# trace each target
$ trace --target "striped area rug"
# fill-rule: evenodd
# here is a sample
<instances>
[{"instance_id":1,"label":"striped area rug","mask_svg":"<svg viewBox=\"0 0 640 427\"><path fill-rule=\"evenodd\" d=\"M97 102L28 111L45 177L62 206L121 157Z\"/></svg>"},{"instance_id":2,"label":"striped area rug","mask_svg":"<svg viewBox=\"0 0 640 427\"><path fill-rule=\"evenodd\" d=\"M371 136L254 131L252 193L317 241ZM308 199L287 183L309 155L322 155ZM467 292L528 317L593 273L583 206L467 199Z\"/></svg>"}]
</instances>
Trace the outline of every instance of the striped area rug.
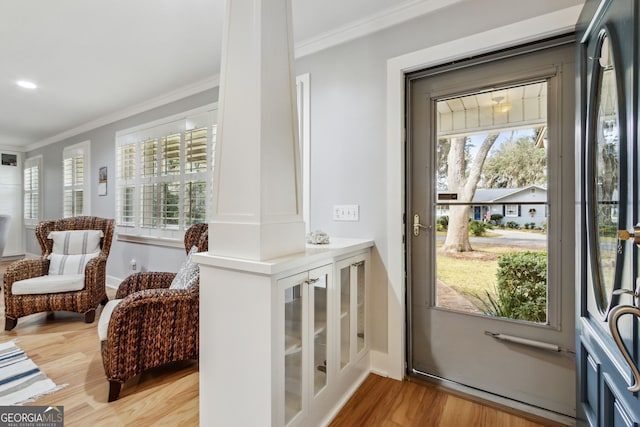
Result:
<instances>
[{"instance_id":1,"label":"striped area rug","mask_svg":"<svg viewBox=\"0 0 640 427\"><path fill-rule=\"evenodd\" d=\"M45 375L38 367L26 354L23 350L16 346L14 341L9 341L4 343L0 343L0 405L18 405L34 401L39 397L57 391L67 385L58 386Z\"/></svg>"}]
</instances>

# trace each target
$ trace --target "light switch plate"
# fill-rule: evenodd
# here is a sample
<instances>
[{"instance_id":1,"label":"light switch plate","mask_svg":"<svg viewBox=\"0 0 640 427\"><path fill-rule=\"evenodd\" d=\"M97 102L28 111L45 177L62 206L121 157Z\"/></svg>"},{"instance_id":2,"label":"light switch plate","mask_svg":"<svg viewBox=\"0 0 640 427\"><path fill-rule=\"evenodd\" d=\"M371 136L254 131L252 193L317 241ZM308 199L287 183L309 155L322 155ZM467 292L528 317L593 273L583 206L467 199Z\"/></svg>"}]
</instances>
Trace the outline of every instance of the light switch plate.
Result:
<instances>
[{"instance_id":1,"label":"light switch plate","mask_svg":"<svg viewBox=\"0 0 640 427\"><path fill-rule=\"evenodd\" d=\"M333 210L333 221L359 221L359 205L334 205Z\"/></svg>"}]
</instances>

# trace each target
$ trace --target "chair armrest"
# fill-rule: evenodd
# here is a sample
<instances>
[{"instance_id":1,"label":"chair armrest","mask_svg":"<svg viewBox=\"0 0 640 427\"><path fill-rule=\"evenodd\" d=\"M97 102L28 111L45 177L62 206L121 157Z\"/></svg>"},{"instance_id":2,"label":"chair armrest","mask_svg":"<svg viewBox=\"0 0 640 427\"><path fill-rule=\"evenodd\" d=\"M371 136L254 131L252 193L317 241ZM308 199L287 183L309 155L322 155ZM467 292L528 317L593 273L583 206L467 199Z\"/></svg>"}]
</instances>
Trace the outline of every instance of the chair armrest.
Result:
<instances>
[{"instance_id":1,"label":"chair armrest","mask_svg":"<svg viewBox=\"0 0 640 427\"><path fill-rule=\"evenodd\" d=\"M90 291L97 291L103 293L106 282L106 270L107 256L100 254L100 255L88 261L85 267L85 288Z\"/></svg>"},{"instance_id":2,"label":"chair armrest","mask_svg":"<svg viewBox=\"0 0 640 427\"><path fill-rule=\"evenodd\" d=\"M49 266L50 261L43 258L38 259L25 259L14 262L8 266L3 278L5 292L11 295L11 288L13 283L18 281L36 277L43 276L48 274Z\"/></svg>"},{"instance_id":3,"label":"chair armrest","mask_svg":"<svg viewBox=\"0 0 640 427\"><path fill-rule=\"evenodd\" d=\"M174 360L182 360L183 355L193 356L198 347L199 315L199 295L197 290L167 289L150 289L131 294L123 299L114 309L111 315L108 327L106 344L109 354L103 361L108 378L120 378L124 380L144 369Z\"/></svg>"},{"instance_id":4,"label":"chair armrest","mask_svg":"<svg viewBox=\"0 0 640 427\"><path fill-rule=\"evenodd\" d=\"M176 274L167 272L141 272L139 273L135 273L127 277L119 286L116 294L116 298L121 299L133 293L150 289L164 289L170 286Z\"/></svg>"}]
</instances>

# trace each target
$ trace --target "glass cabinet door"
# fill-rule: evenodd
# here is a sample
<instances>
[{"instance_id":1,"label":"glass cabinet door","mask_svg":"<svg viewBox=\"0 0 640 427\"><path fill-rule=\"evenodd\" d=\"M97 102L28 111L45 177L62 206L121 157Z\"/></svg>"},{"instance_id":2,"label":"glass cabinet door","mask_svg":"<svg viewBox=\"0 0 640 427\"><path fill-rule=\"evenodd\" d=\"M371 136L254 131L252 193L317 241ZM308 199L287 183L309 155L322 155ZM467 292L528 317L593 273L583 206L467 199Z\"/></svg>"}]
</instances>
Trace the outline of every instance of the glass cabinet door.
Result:
<instances>
[{"instance_id":1,"label":"glass cabinet door","mask_svg":"<svg viewBox=\"0 0 640 427\"><path fill-rule=\"evenodd\" d=\"M361 261L354 264L352 268L356 269L356 291L357 295L356 299L357 303L357 328L356 351L359 354L365 347L365 273L365 261Z\"/></svg>"},{"instance_id":2,"label":"glass cabinet door","mask_svg":"<svg viewBox=\"0 0 640 427\"><path fill-rule=\"evenodd\" d=\"M360 354L366 347L366 284L366 261L363 256L357 256L338 262L339 284L339 302L338 306L340 310L339 328L340 332L340 369L344 368Z\"/></svg>"},{"instance_id":3,"label":"glass cabinet door","mask_svg":"<svg viewBox=\"0 0 640 427\"><path fill-rule=\"evenodd\" d=\"M328 291L330 286L331 266L328 266L310 271L308 282L311 299L309 303L313 306L313 319L311 322L312 330L310 335L313 340L312 344L313 352L313 373L311 378L313 382L313 397L317 395L324 389L327 384L328 327L327 329L328 311Z\"/></svg>"},{"instance_id":4,"label":"glass cabinet door","mask_svg":"<svg viewBox=\"0 0 640 427\"><path fill-rule=\"evenodd\" d=\"M306 275L298 275L281 280L281 289L284 305L284 409L285 425L303 411L303 359L304 337L305 313L304 306L306 299L305 283L306 279Z\"/></svg>"},{"instance_id":5,"label":"glass cabinet door","mask_svg":"<svg viewBox=\"0 0 640 427\"><path fill-rule=\"evenodd\" d=\"M351 265L347 264L339 268L340 281L339 298L338 308L339 307L340 347L340 369L344 368L350 362L351 332L351 312L350 308L351 302Z\"/></svg>"}]
</instances>

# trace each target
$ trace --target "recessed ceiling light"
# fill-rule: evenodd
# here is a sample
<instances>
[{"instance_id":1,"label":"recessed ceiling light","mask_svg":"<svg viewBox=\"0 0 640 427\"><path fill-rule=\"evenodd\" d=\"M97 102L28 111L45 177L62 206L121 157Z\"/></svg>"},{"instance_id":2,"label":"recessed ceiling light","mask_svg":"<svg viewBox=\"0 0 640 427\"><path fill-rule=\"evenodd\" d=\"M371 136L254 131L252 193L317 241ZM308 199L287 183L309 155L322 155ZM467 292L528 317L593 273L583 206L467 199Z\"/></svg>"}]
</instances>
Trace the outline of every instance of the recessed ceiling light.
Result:
<instances>
[{"instance_id":1,"label":"recessed ceiling light","mask_svg":"<svg viewBox=\"0 0 640 427\"><path fill-rule=\"evenodd\" d=\"M28 89L36 89L37 87L38 86L34 83L29 81L24 80L20 80L15 83L19 86Z\"/></svg>"}]
</instances>

